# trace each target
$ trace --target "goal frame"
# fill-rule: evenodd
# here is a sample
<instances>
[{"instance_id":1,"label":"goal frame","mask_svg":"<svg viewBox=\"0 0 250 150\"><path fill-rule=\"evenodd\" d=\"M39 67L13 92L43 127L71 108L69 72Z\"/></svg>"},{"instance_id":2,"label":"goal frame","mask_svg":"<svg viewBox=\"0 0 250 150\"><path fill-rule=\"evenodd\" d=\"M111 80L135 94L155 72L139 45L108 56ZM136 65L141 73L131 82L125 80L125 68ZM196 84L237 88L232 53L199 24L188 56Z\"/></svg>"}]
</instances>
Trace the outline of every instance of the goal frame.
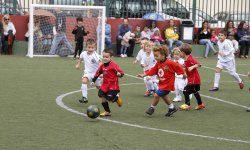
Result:
<instances>
[{"instance_id":1,"label":"goal frame","mask_svg":"<svg viewBox=\"0 0 250 150\"><path fill-rule=\"evenodd\" d=\"M43 7L48 8L73 8L87 10L91 9L94 10L101 10L102 12L101 19L102 17L101 30L102 34L101 35L102 40L101 47L99 47L99 44L95 44L97 45L97 50L98 54L101 54L105 47L105 23L106 11L106 7L104 6L84 6L66 5L57 5L39 4L32 4L30 5L29 14L29 36L28 47L28 51L27 56L31 58L36 57L58 57L58 55L34 55L33 43L34 31L34 10L36 7L43 8ZM97 40L96 42L98 42Z\"/></svg>"}]
</instances>

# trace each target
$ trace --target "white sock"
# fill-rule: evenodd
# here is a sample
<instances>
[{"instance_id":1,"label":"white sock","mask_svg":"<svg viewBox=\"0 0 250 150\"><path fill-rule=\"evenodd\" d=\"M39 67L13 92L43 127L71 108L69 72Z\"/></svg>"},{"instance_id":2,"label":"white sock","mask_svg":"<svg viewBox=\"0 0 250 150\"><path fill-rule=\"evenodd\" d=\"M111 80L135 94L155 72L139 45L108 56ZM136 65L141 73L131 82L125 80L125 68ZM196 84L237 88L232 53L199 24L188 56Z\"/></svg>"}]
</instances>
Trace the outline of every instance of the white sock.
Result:
<instances>
[{"instance_id":1,"label":"white sock","mask_svg":"<svg viewBox=\"0 0 250 150\"><path fill-rule=\"evenodd\" d=\"M168 106L169 109L173 109L174 108L174 104L172 103L169 105Z\"/></svg>"},{"instance_id":2,"label":"white sock","mask_svg":"<svg viewBox=\"0 0 250 150\"><path fill-rule=\"evenodd\" d=\"M219 87L220 75L220 73L215 73L214 86L215 87Z\"/></svg>"},{"instance_id":3,"label":"white sock","mask_svg":"<svg viewBox=\"0 0 250 150\"><path fill-rule=\"evenodd\" d=\"M155 106L151 104L151 106L149 107L155 108Z\"/></svg>"},{"instance_id":4,"label":"white sock","mask_svg":"<svg viewBox=\"0 0 250 150\"><path fill-rule=\"evenodd\" d=\"M87 84L82 84L81 88L82 92L82 96L86 98L87 98Z\"/></svg>"},{"instance_id":5,"label":"white sock","mask_svg":"<svg viewBox=\"0 0 250 150\"><path fill-rule=\"evenodd\" d=\"M241 84L242 80L236 72L232 73L230 73L235 79L239 84L240 82Z\"/></svg>"}]
</instances>

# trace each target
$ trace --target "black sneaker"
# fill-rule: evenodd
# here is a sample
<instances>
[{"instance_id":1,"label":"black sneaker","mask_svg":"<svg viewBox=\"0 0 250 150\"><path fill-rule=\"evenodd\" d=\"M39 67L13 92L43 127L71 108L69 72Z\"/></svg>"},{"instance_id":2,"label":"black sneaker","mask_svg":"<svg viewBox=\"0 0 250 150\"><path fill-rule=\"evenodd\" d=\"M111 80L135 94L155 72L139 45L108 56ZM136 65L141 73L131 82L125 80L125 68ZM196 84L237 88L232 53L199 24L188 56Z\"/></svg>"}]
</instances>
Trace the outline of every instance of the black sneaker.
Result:
<instances>
[{"instance_id":1,"label":"black sneaker","mask_svg":"<svg viewBox=\"0 0 250 150\"><path fill-rule=\"evenodd\" d=\"M245 111L250 112L250 107Z\"/></svg>"},{"instance_id":2,"label":"black sneaker","mask_svg":"<svg viewBox=\"0 0 250 150\"><path fill-rule=\"evenodd\" d=\"M164 115L168 117L170 116L177 111L178 111L178 109L175 105L173 109L169 109L167 113Z\"/></svg>"},{"instance_id":3,"label":"black sneaker","mask_svg":"<svg viewBox=\"0 0 250 150\"><path fill-rule=\"evenodd\" d=\"M210 91L212 92L219 91L219 88L218 87L214 87L209 90Z\"/></svg>"},{"instance_id":4,"label":"black sneaker","mask_svg":"<svg viewBox=\"0 0 250 150\"><path fill-rule=\"evenodd\" d=\"M88 103L88 101L86 97L82 97L79 101L81 103Z\"/></svg>"},{"instance_id":5,"label":"black sneaker","mask_svg":"<svg viewBox=\"0 0 250 150\"><path fill-rule=\"evenodd\" d=\"M153 114L155 109L153 107L149 107L147 111L145 113L149 115L152 115Z\"/></svg>"}]
</instances>

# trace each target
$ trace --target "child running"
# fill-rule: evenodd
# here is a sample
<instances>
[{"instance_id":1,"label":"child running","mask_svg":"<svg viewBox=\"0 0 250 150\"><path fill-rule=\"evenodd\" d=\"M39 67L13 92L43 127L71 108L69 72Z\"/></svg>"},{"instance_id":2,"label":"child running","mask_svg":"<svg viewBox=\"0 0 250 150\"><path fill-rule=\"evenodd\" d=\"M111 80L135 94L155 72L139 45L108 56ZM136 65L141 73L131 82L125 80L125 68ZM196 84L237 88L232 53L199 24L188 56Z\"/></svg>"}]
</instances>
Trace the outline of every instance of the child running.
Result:
<instances>
[{"instance_id":1,"label":"child running","mask_svg":"<svg viewBox=\"0 0 250 150\"><path fill-rule=\"evenodd\" d=\"M154 55L152 51L152 44L148 41L147 40L144 44L145 52L142 56L141 59L141 65L143 69L144 72L146 72L152 68L156 63L156 61L154 57ZM157 76L155 75L153 76L145 76L144 78L144 82L146 86L147 91L145 92L144 96L146 96L146 97L154 94L158 88L157 82L158 84Z\"/></svg>"},{"instance_id":2,"label":"child running","mask_svg":"<svg viewBox=\"0 0 250 150\"><path fill-rule=\"evenodd\" d=\"M101 99L101 102L103 107L105 111L99 115L102 117L109 116L111 116L111 112L110 110L108 101L111 102L116 102L119 107L123 106L122 105L122 100L120 96L119 95L120 90L118 80L118 78L123 76L124 74L123 70L112 60L113 52L112 50L108 49L104 49L103 54L102 52L103 60L103 64L101 64L92 80L92 86L97 80L98 78L102 73L103 77L103 82L99 90L98 95Z\"/></svg>"},{"instance_id":3,"label":"child running","mask_svg":"<svg viewBox=\"0 0 250 150\"><path fill-rule=\"evenodd\" d=\"M139 51L137 55L135 61L134 59L133 64L135 64L139 62L141 62L141 58L144 53L145 53L144 44L147 40L148 42L148 39L146 38L142 38L140 44L141 49Z\"/></svg>"},{"instance_id":4,"label":"child running","mask_svg":"<svg viewBox=\"0 0 250 150\"><path fill-rule=\"evenodd\" d=\"M170 116L178 110L176 106L173 104L168 95L170 91L174 91L175 72L177 75L184 74L184 71L182 67L178 64L167 58L169 53L167 47L165 46L157 46L153 48L153 52L155 59L157 62L153 68L152 68L144 74L138 74L139 77L141 77L157 75L159 79L159 88L156 92L154 96L154 98L151 104L151 105L146 112L148 115L152 115L154 113L156 105L157 105L161 97L168 106L168 112L164 115L166 116ZM185 74L184 77L185 79Z\"/></svg>"},{"instance_id":5,"label":"child running","mask_svg":"<svg viewBox=\"0 0 250 150\"><path fill-rule=\"evenodd\" d=\"M180 48L182 59L183 57L185 61L184 63L187 76L188 82L184 89L183 93L185 97L185 104L181 105L180 108L182 110L190 110L191 108L190 103L190 99L189 95L193 93L197 101L198 105L195 109L197 110L204 109L205 107L204 103L202 101L199 93L201 80L200 81L200 76L197 68L201 66L192 56L191 53L192 50L189 44L182 44Z\"/></svg>"},{"instance_id":6,"label":"child running","mask_svg":"<svg viewBox=\"0 0 250 150\"><path fill-rule=\"evenodd\" d=\"M236 72L235 61L234 50L235 52L233 45L230 40L226 39L226 37L227 33L225 31L221 31L219 34L218 48L219 48L218 56L218 60L215 72L214 84L213 88L208 91L217 91L219 90L219 86L220 76L222 69L224 69L228 70L230 75L238 82L240 89L244 89L244 85L243 81Z\"/></svg>"},{"instance_id":7,"label":"child running","mask_svg":"<svg viewBox=\"0 0 250 150\"><path fill-rule=\"evenodd\" d=\"M79 69L80 67L81 62L84 63L84 73L82 77L82 86L81 84L82 98L78 101L81 103L86 103L88 102L87 95L87 83L93 79L96 72L101 62L99 56L95 50L96 50L96 42L92 39L88 39L86 42L86 51L83 51L80 55L80 57L75 67L77 68L75 69ZM101 79L99 77L96 83L96 86L99 87Z\"/></svg>"},{"instance_id":8,"label":"child running","mask_svg":"<svg viewBox=\"0 0 250 150\"><path fill-rule=\"evenodd\" d=\"M179 75L175 74L175 95L176 95L174 99L173 98L173 102L181 102L182 100L181 92L182 93L184 89L184 88L187 84L187 79L185 79L184 80L183 75ZM185 59L181 58L181 52L179 48L177 47L173 49L173 59L174 57L173 61L179 64L184 68L184 60Z\"/></svg>"}]
</instances>

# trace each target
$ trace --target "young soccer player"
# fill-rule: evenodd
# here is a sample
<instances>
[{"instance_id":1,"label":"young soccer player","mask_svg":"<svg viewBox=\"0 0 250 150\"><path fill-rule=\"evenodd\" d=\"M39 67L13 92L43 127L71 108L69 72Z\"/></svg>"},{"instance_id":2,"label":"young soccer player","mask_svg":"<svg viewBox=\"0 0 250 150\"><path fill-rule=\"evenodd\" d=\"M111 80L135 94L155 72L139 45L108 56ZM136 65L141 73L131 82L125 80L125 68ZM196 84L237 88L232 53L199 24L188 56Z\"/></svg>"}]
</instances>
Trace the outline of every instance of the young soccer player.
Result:
<instances>
[{"instance_id":1,"label":"young soccer player","mask_svg":"<svg viewBox=\"0 0 250 150\"><path fill-rule=\"evenodd\" d=\"M178 64L167 58L169 53L167 47L165 46L156 46L153 48L153 52L155 59L157 62L153 68L152 68L144 74L138 74L139 77L141 77L157 75L159 80L159 88L156 92L154 96L154 98L151 104L151 105L146 112L148 115L152 115L154 113L156 105L157 105L161 97L168 106L168 112L164 115L166 116L170 116L178 110L176 106L173 104L168 95L170 91L174 91L175 72L177 75L184 74L184 71L182 67ZM185 74L184 77L185 79Z\"/></svg>"},{"instance_id":2,"label":"young soccer player","mask_svg":"<svg viewBox=\"0 0 250 150\"><path fill-rule=\"evenodd\" d=\"M144 44L145 53L142 55L141 60L141 65L144 71L145 72L146 72L152 68L156 63L156 61L154 57L154 55L152 51L153 46L152 45L150 42L151 41L146 41ZM157 82L158 84L157 76L155 75L153 76L145 76L144 78L144 82L146 86L147 91L145 92L144 96L149 96L154 94L158 88Z\"/></svg>"},{"instance_id":3,"label":"young soccer player","mask_svg":"<svg viewBox=\"0 0 250 150\"><path fill-rule=\"evenodd\" d=\"M139 62L141 62L141 58L144 53L145 53L144 44L147 40L148 42L148 39L146 38L142 38L140 44L141 48L136 57L136 60L133 61L133 64L135 64Z\"/></svg>"},{"instance_id":4,"label":"young soccer player","mask_svg":"<svg viewBox=\"0 0 250 150\"><path fill-rule=\"evenodd\" d=\"M83 25L83 19L80 17L79 16L76 20L77 22L77 26L73 29L72 34L76 35L75 36L76 45L75 48L74 59L76 59L77 52L79 55L79 57L81 53L83 48L83 40L84 42L83 36L87 36L85 35L89 34L89 31L85 31L85 29Z\"/></svg>"},{"instance_id":5,"label":"young soccer player","mask_svg":"<svg viewBox=\"0 0 250 150\"><path fill-rule=\"evenodd\" d=\"M182 57L185 61L184 63L187 76L188 82L184 89L183 93L185 97L185 104L181 105L180 108L182 110L190 110L191 108L190 103L190 99L189 95L193 93L197 101L198 105L195 109L197 110L204 109L205 107L204 103L202 101L199 93L200 87L201 82L200 77L198 70L198 69L201 65L192 57L191 52L192 50L189 44L182 44L180 48Z\"/></svg>"},{"instance_id":6,"label":"young soccer player","mask_svg":"<svg viewBox=\"0 0 250 150\"><path fill-rule=\"evenodd\" d=\"M80 55L80 57L75 67L77 68L75 69L79 69L80 67L81 62L84 63L84 73L82 77L82 84L81 88L82 92L82 98L78 101L81 103L86 103L88 102L87 97L87 83L93 79L96 72L100 64L101 63L100 58L96 51L96 42L92 39L88 39L86 42L86 51L83 51ZM101 79L99 78L96 83L97 88L100 84Z\"/></svg>"},{"instance_id":7,"label":"young soccer player","mask_svg":"<svg viewBox=\"0 0 250 150\"><path fill-rule=\"evenodd\" d=\"M101 102L103 107L105 111L99 115L102 117L109 116L111 116L111 112L110 110L108 101L111 102L116 102L119 107L123 106L122 105L122 100L120 96L119 95L120 90L119 85L118 78L123 76L124 74L123 70L112 60L113 52L112 50L108 49L104 49L103 53L102 54L103 58L103 62L99 67L93 79L92 80L92 84L95 83L98 78L102 73L103 77L103 82L99 90L98 95L101 99Z\"/></svg>"},{"instance_id":8,"label":"young soccer player","mask_svg":"<svg viewBox=\"0 0 250 150\"><path fill-rule=\"evenodd\" d=\"M214 84L213 88L208 91L218 91L219 89L220 74L222 70L223 69L224 69L228 70L230 75L234 77L234 79L238 82L240 89L244 89L244 85L243 81L236 72L235 63L234 48L230 40L226 39L226 37L227 33L225 31L221 31L219 34L219 40L217 43L219 48L218 59L218 60L215 73Z\"/></svg>"},{"instance_id":9,"label":"young soccer player","mask_svg":"<svg viewBox=\"0 0 250 150\"><path fill-rule=\"evenodd\" d=\"M175 95L176 95L174 99L173 100L174 102L178 102L182 101L182 98L181 93L183 92L184 88L187 84L187 79L185 79L184 80L183 75L179 75L175 74ZM173 49L173 61L179 64L184 68L184 60L185 59L181 58L181 52L179 48L177 47Z\"/></svg>"}]
</instances>

